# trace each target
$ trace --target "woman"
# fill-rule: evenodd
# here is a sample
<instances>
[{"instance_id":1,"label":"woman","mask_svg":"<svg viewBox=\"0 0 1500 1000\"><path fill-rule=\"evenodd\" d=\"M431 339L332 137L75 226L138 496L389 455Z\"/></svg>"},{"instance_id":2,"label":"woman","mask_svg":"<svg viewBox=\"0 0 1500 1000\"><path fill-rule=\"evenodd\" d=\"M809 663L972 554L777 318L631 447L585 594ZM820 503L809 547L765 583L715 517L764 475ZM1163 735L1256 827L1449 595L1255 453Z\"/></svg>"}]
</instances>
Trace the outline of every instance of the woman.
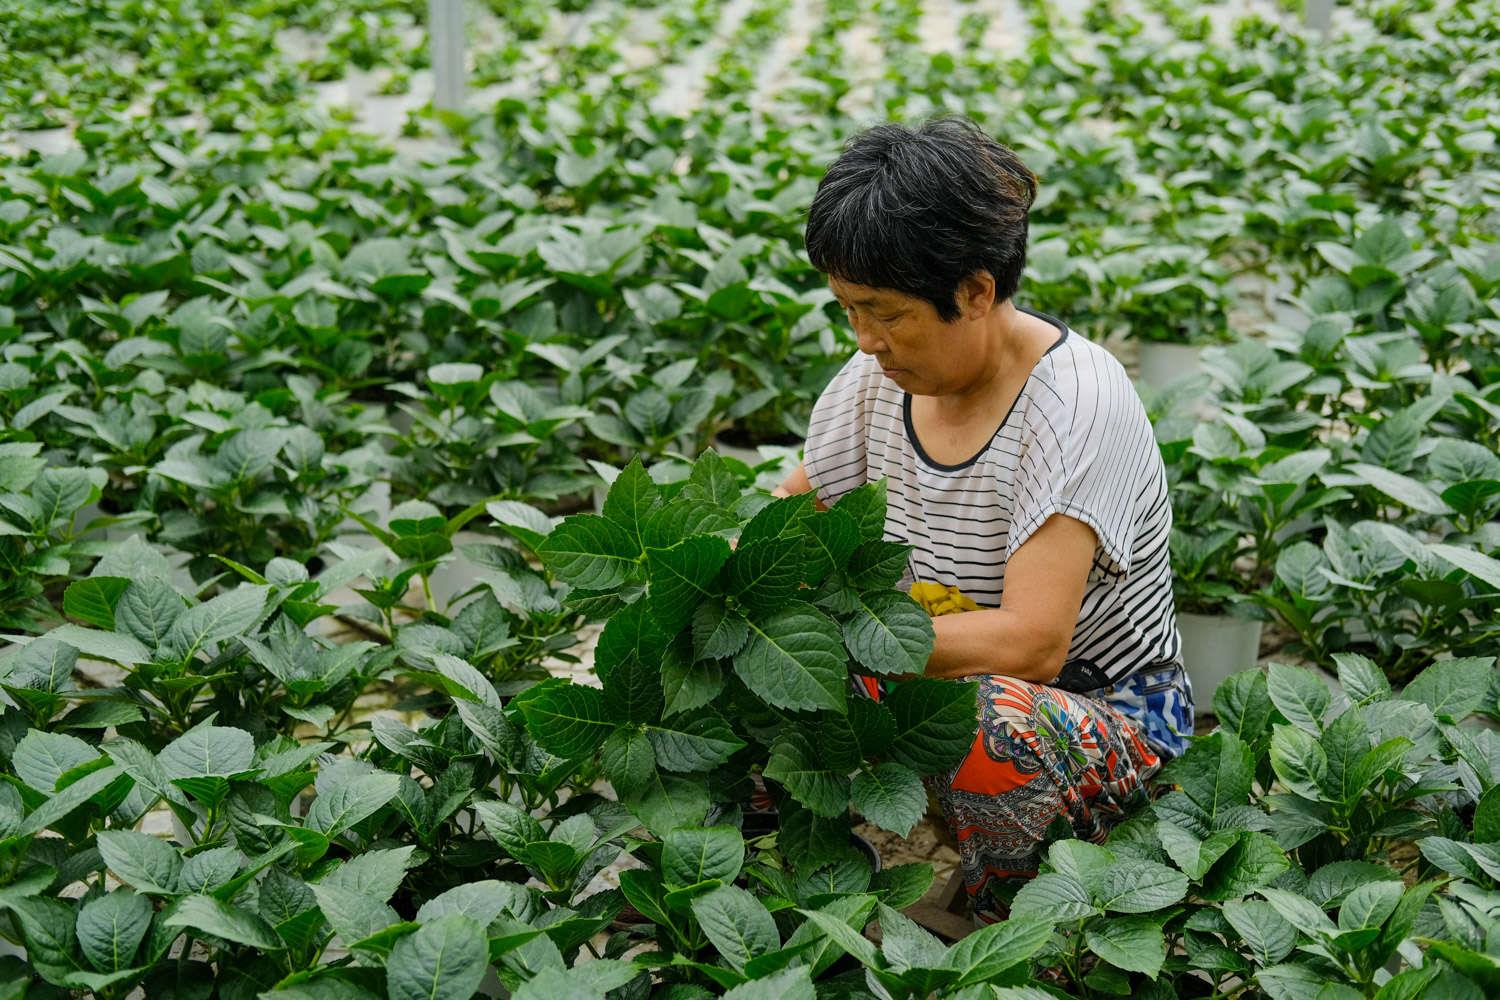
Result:
<instances>
[{"instance_id":1,"label":"woman","mask_svg":"<svg viewBox=\"0 0 1500 1000\"><path fill-rule=\"evenodd\" d=\"M1145 782L1184 747L1192 730L1192 695L1181 663L1167 550L1171 516L1165 471L1147 415L1122 365L1055 318L1015 305L1036 179L1014 154L965 119L947 118L913 129L885 124L854 137L820 183L805 230L808 253L848 315L860 348L824 390L812 413L803 462L777 491L780 495L816 490L822 506L865 482L888 478L887 536L914 545L905 582L956 588L983 609L934 618L935 643L926 676L979 681L979 727L969 755L932 785L960 847L962 876L979 921L999 920L1017 886L1035 873L1048 824L1062 817L1077 837L1100 841L1123 812L1146 796Z\"/></svg>"}]
</instances>

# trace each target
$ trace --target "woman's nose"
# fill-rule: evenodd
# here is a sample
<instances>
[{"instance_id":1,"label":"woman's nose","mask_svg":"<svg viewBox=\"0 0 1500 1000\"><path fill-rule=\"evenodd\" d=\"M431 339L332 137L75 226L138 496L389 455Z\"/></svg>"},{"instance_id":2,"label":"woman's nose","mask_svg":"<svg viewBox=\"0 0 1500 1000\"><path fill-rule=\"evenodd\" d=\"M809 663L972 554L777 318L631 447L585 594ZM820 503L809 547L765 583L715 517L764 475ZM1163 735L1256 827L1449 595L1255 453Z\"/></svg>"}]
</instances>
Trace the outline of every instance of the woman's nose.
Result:
<instances>
[{"instance_id":1,"label":"woman's nose","mask_svg":"<svg viewBox=\"0 0 1500 1000\"><path fill-rule=\"evenodd\" d=\"M861 352L872 355L884 352L887 346L882 339L862 328L861 324L852 324L856 335L857 346Z\"/></svg>"}]
</instances>

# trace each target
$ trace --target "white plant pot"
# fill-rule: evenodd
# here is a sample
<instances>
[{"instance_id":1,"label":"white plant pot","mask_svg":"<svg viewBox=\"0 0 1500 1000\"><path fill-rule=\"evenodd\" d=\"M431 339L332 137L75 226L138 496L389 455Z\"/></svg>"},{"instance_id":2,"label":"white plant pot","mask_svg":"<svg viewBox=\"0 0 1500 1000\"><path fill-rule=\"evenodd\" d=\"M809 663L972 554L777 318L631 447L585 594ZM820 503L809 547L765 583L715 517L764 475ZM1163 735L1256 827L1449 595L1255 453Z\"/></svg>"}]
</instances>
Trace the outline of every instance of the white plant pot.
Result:
<instances>
[{"instance_id":1,"label":"white plant pot","mask_svg":"<svg viewBox=\"0 0 1500 1000\"><path fill-rule=\"evenodd\" d=\"M1184 664L1192 685L1196 713L1212 713L1213 696L1219 685L1231 674L1256 667L1258 662L1260 637L1263 625L1262 621L1223 615L1208 615L1192 613L1177 613L1177 623L1182 639L1182 652Z\"/></svg>"},{"instance_id":2,"label":"white plant pot","mask_svg":"<svg viewBox=\"0 0 1500 1000\"><path fill-rule=\"evenodd\" d=\"M1185 344L1145 341L1140 343L1139 360L1139 380L1154 389L1160 390L1184 378L1198 373L1202 370L1201 361L1202 346Z\"/></svg>"}]
</instances>

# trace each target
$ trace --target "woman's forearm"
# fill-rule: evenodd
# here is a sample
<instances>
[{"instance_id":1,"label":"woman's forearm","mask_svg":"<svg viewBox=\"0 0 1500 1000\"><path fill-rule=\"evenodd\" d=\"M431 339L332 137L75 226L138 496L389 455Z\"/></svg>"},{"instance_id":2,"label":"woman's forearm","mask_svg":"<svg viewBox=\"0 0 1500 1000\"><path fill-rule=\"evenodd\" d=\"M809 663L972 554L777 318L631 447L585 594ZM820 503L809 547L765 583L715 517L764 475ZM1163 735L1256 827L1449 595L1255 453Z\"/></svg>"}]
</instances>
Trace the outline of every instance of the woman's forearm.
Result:
<instances>
[{"instance_id":1,"label":"woman's forearm","mask_svg":"<svg viewBox=\"0 0 1500 1000\"><path fill-rule=\"evenodd\" d=\"M1028 628L1024 620L1014 612L999 608L944 615L932 619L935 636L934 649L928 660L925 675L933 678L954 679L987 674L1002 674L1041 684L1050 683L1061 670L1067 651L1066 646L1058 649L1055 641Z\"/></svg>"}]
</instances>

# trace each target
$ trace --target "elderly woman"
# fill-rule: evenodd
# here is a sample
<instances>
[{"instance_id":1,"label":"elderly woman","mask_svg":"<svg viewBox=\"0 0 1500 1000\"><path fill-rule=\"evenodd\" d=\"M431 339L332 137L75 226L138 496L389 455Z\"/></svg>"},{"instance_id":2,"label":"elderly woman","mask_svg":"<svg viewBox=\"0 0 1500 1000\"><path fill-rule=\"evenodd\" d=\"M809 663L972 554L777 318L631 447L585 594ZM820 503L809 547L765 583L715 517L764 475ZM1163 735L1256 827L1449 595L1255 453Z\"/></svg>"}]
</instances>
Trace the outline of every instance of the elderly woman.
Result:
<instances>
[{"instance_id":1,"label":"elderly woman","mask_svg":"<svg viewBox=\"0 0 1500 1000\"><path fill-rule=\"evenodd\" d=\"M969 598L965 612L937 617L927 677L978 680L978 729L968 756L932 786L960 847L961 873L978 921L999 920L1016 888L1036 872L1046 830L1060 817L1079 838L1101 841L1124 811L1146 796L1146 781L1184 748L1193 723L1190 687L1181 664L1168 554L1171 513L1165 471L1144 407L1119 361L1058 319L1015 304L1037 180L1013 152L964 119L946 117L916 129L884 124L854 137L821 181L806 226L807 252L849 317L859 348L822 393L812 414L802 463L776 492L782 495L816 490L820 506L869 481L888 478L887 537L913 545L905 584Z\"/></svg>"}]
</instances>

